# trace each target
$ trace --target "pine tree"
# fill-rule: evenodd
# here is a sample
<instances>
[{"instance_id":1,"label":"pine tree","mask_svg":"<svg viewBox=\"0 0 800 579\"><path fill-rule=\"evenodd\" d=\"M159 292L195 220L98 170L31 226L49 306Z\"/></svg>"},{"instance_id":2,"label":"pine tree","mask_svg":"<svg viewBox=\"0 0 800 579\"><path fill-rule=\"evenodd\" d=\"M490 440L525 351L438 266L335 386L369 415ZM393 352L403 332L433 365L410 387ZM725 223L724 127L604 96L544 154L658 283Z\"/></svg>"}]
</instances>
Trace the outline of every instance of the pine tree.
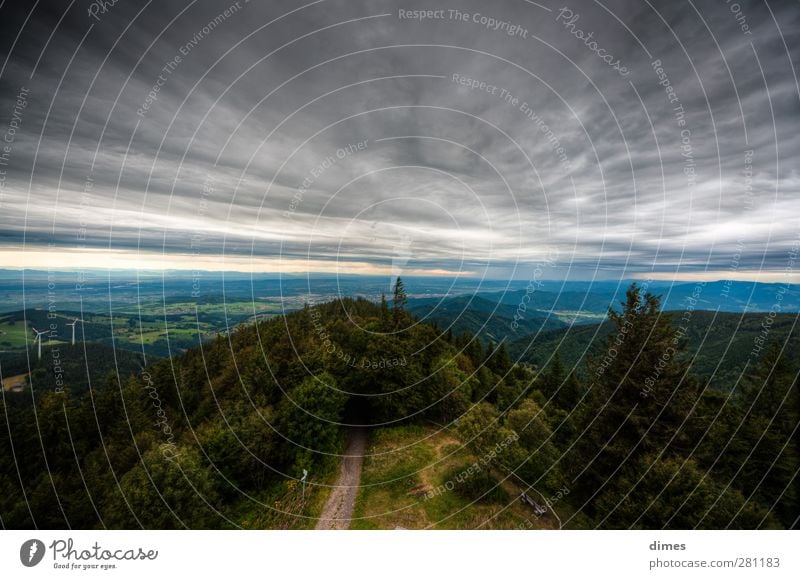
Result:
<instances>
[{"instance_id":1,"label":"pine tree","mask_svg":"<svg viewBox=\"0 0 800 579\"><path fill-rule=\"evenodd\" d=\"M739 426L738 433L732 440L728 450L731 466L735 465L738 472L735 483L749 498L754 497L764 504L770 506L775 503L774 513L788 528L800 517L800 505L795 479L800 466L800 458L798 454L798 441L800 437L795 429L799 421L800 399L796 373L789 365L785 351L781 354L781 344L775 342L767 352L745 390L743 403L744 417Z\"/></svg>"},{"instance_id":2,"label":"pine tree","mask_svg":"<svg viewBox=\"0 0 800 579\"><path fill-rule=\"evenodd\" d=\"M493 342L490 346L486 362L486 365L489 369L500 377L504 376L511 370L512 362L506 346L506 342L501 342L499 346L496 346Z\"/></svg>"},{"instance_id":3,"label":"pine tree","mask_svg":"<svg viewBox=\"0 0 800 579\"><path fill-rule=\"evenodd\" d=\"M479 339L476 337L465 334L466 341L464 346L463 346L465 354L470 358L475 368L477 368L483 364L484 360L484 355L482 346Z\"/></svg>"},{"instance_id":4,"label":"pine tree","mask_svg":"<svg viewBox=\"0 0 800 579\"><path fill-rule=\"evenodd\" d=\"M393 301L393 320L395 328L399 326L404 316L405 311L405 307L407 303L407 296L402 279L398 277L395 282Z\"/></svg>"},{"instance_id":5,"label":"pine tree","mask_svg":"<svg viewBox=\"0 0 800 579\"><path fill-rule=\"evenodd\" d=\"M557 350L547 368L545 373L543 371L539 386L546 399L553 397L560 389L564 380L564 368Z\"/></svg>"},{"instance_id":6,"label":"pine tree","mask_svg":"<svg viewBox=\"0 0 800 579\"><path fill-rule=\"evenodd\" d=\"M573 458L576 472L583 472L579 486L590 495L602 487L606 493L622 492L611 477L619 478L625 471L624 467L636 464L645 454L666 451L691 407L692 383L687 384L685 363L680 359L685 346L681 333L672 327L670 315L660 311L660 299L649 293L643 295L635 283L627 291L622 311L609 310L609 316L614 328L603 349L590 363L592 383L586 418L593 422Z\"/></svg>"},{"instance_id":7,"label":"pine tree","mask_svg":"<svg viewBox=\"0 0 800 579\"><path fill-rule=\"evenodd\" d=\"M559 406L565 409L572 411L578 404L581 399L582 393L582 387L576 376L575 372L571 372L556 397L556 401Z\"/></svg>"}]
</instances>

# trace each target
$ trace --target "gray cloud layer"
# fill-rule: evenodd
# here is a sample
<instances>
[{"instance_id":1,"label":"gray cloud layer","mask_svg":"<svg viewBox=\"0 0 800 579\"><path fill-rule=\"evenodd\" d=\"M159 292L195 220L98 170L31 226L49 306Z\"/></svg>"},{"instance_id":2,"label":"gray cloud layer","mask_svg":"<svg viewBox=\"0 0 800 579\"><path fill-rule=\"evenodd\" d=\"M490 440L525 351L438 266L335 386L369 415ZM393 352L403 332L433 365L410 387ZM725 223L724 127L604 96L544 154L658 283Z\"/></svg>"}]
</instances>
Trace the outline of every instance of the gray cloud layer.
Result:
<instances>
[{"instance_id":1,"label":"gray cloud layer","mask_svg":"<svg viewBox=\"0 0 800 579\"><path fill-rule=\"evenodd\" d=\"M146 8L121 0L93 19L89 2L75 2L65 14L58 3L28 12L2 8L4 66L0 79L3 134L7 134L21 87L31 90L5 166L0 211L0 245L110 248L176 254L283 256L466 271L506 276L516 265L523 276L549 252L557 251L560 272L587 278L598 269L616 276L638 271L781 270L800 233L799 100L796 72L800 13L795 3L740 2L737 14L728 3L582 2L534 4L520 0L456 3L466 21L436 2L322 1L303 7L300 3L152 2ZM422 21L403 17L415 10L439 11ZM487 84L486 88L463 86L459 78Z\"/></svg>"}]
</instances>

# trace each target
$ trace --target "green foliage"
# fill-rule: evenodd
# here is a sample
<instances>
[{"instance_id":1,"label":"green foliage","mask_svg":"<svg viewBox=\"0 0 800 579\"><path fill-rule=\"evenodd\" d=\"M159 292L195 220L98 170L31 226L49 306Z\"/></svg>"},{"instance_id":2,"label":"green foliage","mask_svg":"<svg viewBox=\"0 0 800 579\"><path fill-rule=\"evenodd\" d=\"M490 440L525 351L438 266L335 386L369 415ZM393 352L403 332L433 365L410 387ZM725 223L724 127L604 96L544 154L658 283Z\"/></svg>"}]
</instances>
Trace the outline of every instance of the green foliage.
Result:
<instances>
[{"instance_id":1,"label":"green foliage","mask_svg":"<svg viewBox=\"0 0 800 579\"><path fill-rule=\"evenodd\" d=\"M407 295L402 280L399 276L396 280L393 293L393 320L395 329L399 327L401 323L405 318L405 308L408 302Z\"/></svg>"},{"instance_id":2,"label":"green foliage","mask_svg":"<svg viewBox=\"0 0 800 579\"><path fill-rule=\"evenodd\" d=\"M614 474L620 464L652 451L662 451L670 443L673 434L680 435L680 426L689 413L693 387L686 377L685 369L680 360L684 345L680 335L672 329L669 315L660 311L658 298L648 293L643 295L634 283L628 291L621 312L610 311L609 316L616 330L607 338L605 350L594 358L590 366L593 379L591 390L591 426L579 445L579 453L573 453L573 471L582 473L584 495L604 484L613 484Z\"/></svg>"},{"instance_id":3,"label":"green foliage","mask_svg":"<svg viewBox=\"0 0 800 579\"><path fill-rule=\"evenodd\" d=\"M484 402L474 406L458 421L457 431L461 438L479 459L480 464L488 470L495 468L507 469L509 463L514 464L515 460L508 457L514 455L518 439L517 433L500 422L500 416L494 406Z\"/></svg>"},{"instance_id":4,"label":"green foliage","mask_svg":"<svg viewBox=\"0 0 800 579\"><path fill-rule=\"evenodd\" d=\"M680 313L673 312L671 322L675 331L681 326L685 328L686 354L693 375L704 379L713 376L722 388L729 388L733 386L749 358L755 339L763 332L764 313L737 313L695 310L687 323ZM610 321L604 321L597 324L575 325L560 329L544 329L541 333L516 335L509 343L509 350L513 358L538 366L544 366L556 351L565 366L581 368L586 361L604 351L606 338L614 332L614 324ZM786 313L776 315L771 326L770 341L786 345L785 352L800 351L800 332L796 324L796 314Z\"/></svg>"},{"instance_id":5,"label":"green foliage","mask_svg":"<svg viewBox=\"0 0 800 579\"><path fill-rule=\"evenodd\" d=\"M553 434L546 420L546 415L540 407L531 399L527 399L519 407L508 414L505 425L518 434L519 438L518 444L520 451L515 454L507 455L506 462L523 480L541 490L550 491L559 487L562 483L558 461L560 454L553 441Z\"/></svg>"},{"instance_id":6,"label":"green foliage","mask_svg":"<svg viewBox=\"0 0 800 579\"><path fill-rule=\"evenodd\" d=\"M528 309L521 318L518 313L519 301L512 304L499 303L476 295L464 295L444 299L436 298L422 298L413 300L407 311L418 318L437 325L459 335L475 336L482 344L497 343L506 340L516 340L534 333L563 328L567 325L555 316Z\"/></svg>"},{"instance_id":7,"label":"green foliage","mask_svg":"<svg viewBox=\"0 0 800 579\"><path fill-rule=\"evenodd\" d=\"M498 345L490 344L489 349L489 353L485 362L486 366L494 373L502 377L506 375L510 370L512 365L510 356L505 342L503 342Z\"/></svg>"},{"instance_id":8,"label":"green foliage","mask_svg":"<svg viewBox=\"0 0 800 579\"><path fill-rule=\"evenodd\" d=\"M141 354L97 343L77 344L73 346L68 344L48 345L46 341L42 353L42 360L37 359L35 351L30 356L23 353L4 354L2 361L2 376L7 377L30 372L29 384L39 391L68 389L76 393L83 393L91 387L97 388L102 385L109 374L125 378L140 371L144 364L144 360ZM57 373L53 367L58 367Z\"/></svg>"},{"instance_id":9,"label":"green foliage","mask_svg":"<svg viewBox=\"0 0 800 579\"><path fill-rule=\"evenodd\" d=\"M145 528L168 529L192 528L205 529L225 527L226 522L217 509L220 504L220 481L194 448L181 446L168 453L159 448L154 448L144 454L141 462L122 477L119 490L112 495L103 514L103 520L109 528L133 528L141 525Z\"/></svg>"},{"instance_id":10,"label":"green foliage","mask_svg":"<svg viewBox=\"0 0 800 579\"><path fill-rule=\"evenodd\" d=\"M337 389L336 380L329 374L324 372L316 376L307 377L300 385L289 392L279 409L279 431L292 443L288 448L288 462L294 463L294 470L313 465L313 453L335 453L339 446L339 424L343 417L347 395Z\"/></svg>"},{"instance_id":11,"label":"green foliage","mask_svg":"<svg viewBox=\"0 0 800 579\"><path fill-rule=\"evenodd\" d=\"M793 371L778 344L774 344L765 354L754 374L746 380L741 403L728 418L726 455L731 458L715 468L722 480L731 480L747 497L774 508L774 514L787 527L795 523L800 509L798 502L798 488L795 480L800 468L800 437L797 426L800 421L800 391L797 380L797 372Z\"/></svg>"},{"instance_id":12,"label":"green foliage","mask_svg":"<svg viewBox=\"0 0 800 579\"><path fill-rule=\"evenodd\" d=\"M437 413L439 418L446 423L450 423L466 412L469 408L476 379L471 377L463 370L459 366L458 360L453 358L449 355L445 355L434 361L435 374L429 379L433 396L437 402Z\"/></svg>"},{"instance_id":13,"label":"green foliage","mask_svg":"<svg viewBox=\"0 0 800 579\"><path fill-rule=\"evenodd\" d=\"M556 351L551 361L541 375L541 377L537 382L537 386L542 392L545 397L549 399L555 397L561 388L564 381L564 368L559 353Z\"/></svg>"},{"instance_id":14,"label":"green foliage","mask_svg":"<svg viewBox=\"0 0 800 579\"><path fill-rule=\"evenodd\" d=\"M596 499L598 512L604 514L597 523L604 528L619 528L718 529L735 528L750 529L775 526L775 522L764 507L752 502L748 502L739 490L725 486L703 471L693 460L676 458L657 460L648 457L626 469L619 479L620 487L629 489L630 493L620 493L611 488L603 490Z\"/></svg>"},{"instance_id":15,"label":"green foliage","mask_svg":"<svg viewBox=\"0 0 800 579\"><path fill-rule=\"evenodd\" d=\"M457 464L450 468L444 475L444 480L452 485L452 492L470 501L480 501L495 502L508 505L510 499L507 493L485 468L477 471L474 464Z\"/></svg>"},{"instance_id":16,"label":"green foliage","mask_svg":"<svg viewBox=\"0 0 800 579\"><path fill-rule=\"evenodd\" d=\"M450 437L458 436L482 469L462 482L446 501L473 501L505 479L482 508L529 487L547 497L568 488L555 506L573 526L615 528L766 528L795 526L799 513L796 474L800 468L798 364L797 349L773 347L734 385L726 378L702 386L690 375L686 347L693 331L661 312L659 299L632 286L620 311L610 311L603 347L595 350L586 368L550 351L535 354L552 362L540 370L515 360L505 341L487 345L469 334L443 333L430 323L410 323L402 280L396 280L393 305L345 297L241 328L142 370L138 356L120 357L120 374L108 373L115 352L101 345L69 353L64 392L52 391L47 366L34 368L32 392L5 393L0 403L0 518L6 528L209 528L270 525L282 528L307 525L309 508L293 483L304 467L318 477L333 475L345 433L340 423L403 422L403 426L374 429L370 437L391 447L382 433L413 432L432 421ZM383 470L389 475L421 477L418 467L441 450L430 447L424 456L386 454ZM391 504L410 491L401 480L385 500ZM88 360L92 388L74 376ZM323 495L312 495L314 508L319 508ZM3 359L4 376L15 360ZM449 463L452 477L462 473ZM263 505L284 504L284 511Z\"/></svg>"}]
</instances>

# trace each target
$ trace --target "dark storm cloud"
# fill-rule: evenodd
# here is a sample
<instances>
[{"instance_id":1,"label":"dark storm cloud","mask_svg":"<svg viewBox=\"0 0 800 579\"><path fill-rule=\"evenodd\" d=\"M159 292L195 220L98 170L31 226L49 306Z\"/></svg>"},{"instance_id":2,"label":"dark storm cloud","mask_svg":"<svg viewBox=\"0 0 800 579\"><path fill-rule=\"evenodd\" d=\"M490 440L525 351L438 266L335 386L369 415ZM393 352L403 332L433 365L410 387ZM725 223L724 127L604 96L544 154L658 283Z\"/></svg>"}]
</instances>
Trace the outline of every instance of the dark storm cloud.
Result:
<instances>
[{"instance_id":1,"label":"dark storm cloud","mask_svg":"<svg viewBox=\"0 0 800 579\"><path fill-rule=\"evenodd\" d=\"M34 9L3 7L2 132L15 117L19 124L3 169L0 243L6 247L94 248L208 256L231 254L356 261L407 267L479 271L489 263L500 276L518 264L522 275L549 253L557 251L560 273L589 277L597 267L614 272L728 270L736 254L735 268L781 270L798 235L800 107L794 67L798 60L799 10L787 3L740 2L738 13L727 3L570 2L565 5L507 0L495 4L375 1L259 4L243 2L136 3L120 0L103 11L90 2L39 4ZM14 112L21 88L31 91L21 115ZM414 19L421 9L431 18Z\"/></svg>"}]
</instances>

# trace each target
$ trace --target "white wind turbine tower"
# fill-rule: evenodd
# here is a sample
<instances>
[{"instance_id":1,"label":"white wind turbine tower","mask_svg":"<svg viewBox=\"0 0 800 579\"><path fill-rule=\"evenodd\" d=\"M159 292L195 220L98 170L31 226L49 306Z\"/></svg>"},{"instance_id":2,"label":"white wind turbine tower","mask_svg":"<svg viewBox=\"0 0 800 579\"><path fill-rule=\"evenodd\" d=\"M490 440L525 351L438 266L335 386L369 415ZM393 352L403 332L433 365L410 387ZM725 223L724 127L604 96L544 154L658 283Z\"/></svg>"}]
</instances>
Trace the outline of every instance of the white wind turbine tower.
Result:
<instances>
[{"instance_id":1,"label":"white wind turbine tower","mask_svg":"<svg viewBox=\"0 0 800 579\"><path fill-rule=\"evenodd\" d=\"M77 323L80 322L82 323L84 321L81 319L76 319L71 323L64 324L67 326L71 326L72 330L72 337L71 344L75 346L75 328Z\"/></svg>"},{"instance_id":2,"label":"white wind turbine tower","mask_svg":"<svg viewBox=\"0 0 800 579\"><path fill-rule=\"evenodd\" d=\"M34 344L38 342L38 359L41 360L42 340L42 336L47 333L47 330L43 331L39 331L34 328L31 328L36 335L34 342Z\"/></svg>"}]
</instances>

